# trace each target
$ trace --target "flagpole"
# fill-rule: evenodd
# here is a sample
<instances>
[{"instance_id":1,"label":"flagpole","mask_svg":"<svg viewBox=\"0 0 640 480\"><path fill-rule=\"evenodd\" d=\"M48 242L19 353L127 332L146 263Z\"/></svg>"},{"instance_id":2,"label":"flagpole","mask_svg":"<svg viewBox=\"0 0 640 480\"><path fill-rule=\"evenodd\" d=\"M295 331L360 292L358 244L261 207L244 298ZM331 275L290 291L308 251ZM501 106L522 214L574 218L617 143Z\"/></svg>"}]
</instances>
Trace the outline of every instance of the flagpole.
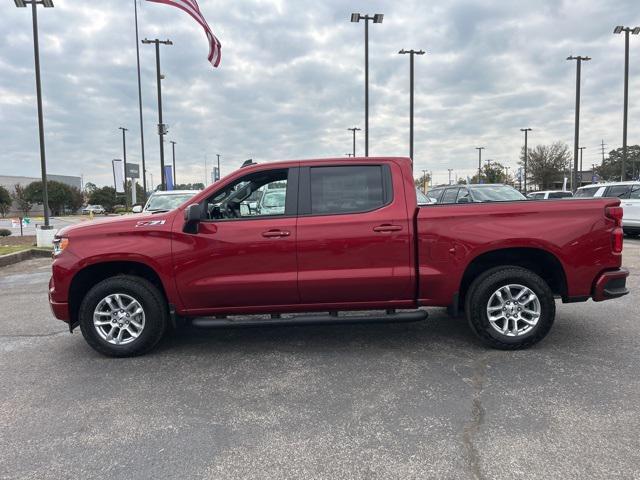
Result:
<instances>
[{"instance_id":1,"label":"flagpole","mask_svg":"<svg viewBox=\"0 0 640 480\"><path fill-rule=\"evenodd\" d=\"M139 100L139 108L140 130L141 148L142 170L142 174L144 197L144 201L146 201L147 190L146 179L145 156L144 142L143 119L142 105L141 88L140 62L139 47L137 4L137 0L133 0L134 4L135 23L136 43L137 65L138 94Z\"/></svg>"}]
</instances>

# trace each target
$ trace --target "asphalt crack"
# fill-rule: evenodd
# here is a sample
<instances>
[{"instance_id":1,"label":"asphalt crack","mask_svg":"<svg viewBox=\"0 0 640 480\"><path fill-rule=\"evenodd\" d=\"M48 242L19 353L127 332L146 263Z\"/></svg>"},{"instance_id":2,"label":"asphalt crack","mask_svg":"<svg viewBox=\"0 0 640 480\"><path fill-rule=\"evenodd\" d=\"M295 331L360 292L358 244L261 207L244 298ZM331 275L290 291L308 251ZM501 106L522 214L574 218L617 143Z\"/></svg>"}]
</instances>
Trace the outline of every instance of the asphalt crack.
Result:
<instances>
[{"instance_id":1,"label":"asphalt crack","mask_svg":"<svg viewBox=\"0 0 640 480\"><path fill-rule=\"evenodd\" d=\"M484 421L485 415L485 410L482 404L482 395L487 375L488 355L483 355L476 359L473 365L472 377L465 380L473 389L470 418L465 425L463 430L462 441L465 451L467 464L473 479L480 480L484 478L482 474L480 454L474 442L474 437L479 431Z\"/></svg>"}]
</instances>

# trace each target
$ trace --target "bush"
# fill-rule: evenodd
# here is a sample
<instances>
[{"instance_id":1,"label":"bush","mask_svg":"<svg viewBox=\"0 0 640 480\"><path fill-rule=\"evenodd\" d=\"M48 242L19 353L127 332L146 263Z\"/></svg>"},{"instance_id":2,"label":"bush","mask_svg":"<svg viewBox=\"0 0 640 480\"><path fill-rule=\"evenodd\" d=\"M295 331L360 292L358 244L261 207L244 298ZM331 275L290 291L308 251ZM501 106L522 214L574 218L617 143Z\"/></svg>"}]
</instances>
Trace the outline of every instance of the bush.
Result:
<instances>
[{"instance_id":1,"label":"bush","mask_svg":"<svg viewBox=\"0 0 640 480\"><path fill-rule=\"evenodd\" d=\"M117 207L114 209L114 213L117 214L125 214L129 212L129 210L125 207Z\"/></svg>"},{"instance_id":2,"label":"bush","mask_svg":"<svg viewBox=\"0 0 640 480\"><path fill-rule=\"evenodd\" d=\"M11 235L13 233L10 230L6 229L0 229L0 237L6 237Z\"/></svg>"}]
</instances>

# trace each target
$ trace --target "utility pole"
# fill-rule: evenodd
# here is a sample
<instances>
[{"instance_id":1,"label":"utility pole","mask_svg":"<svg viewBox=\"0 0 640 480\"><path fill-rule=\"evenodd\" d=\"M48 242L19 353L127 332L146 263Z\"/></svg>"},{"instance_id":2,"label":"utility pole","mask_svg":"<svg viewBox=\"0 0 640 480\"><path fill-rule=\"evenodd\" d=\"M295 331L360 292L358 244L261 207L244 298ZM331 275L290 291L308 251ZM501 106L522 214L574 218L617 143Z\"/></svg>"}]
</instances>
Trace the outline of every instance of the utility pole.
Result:
<instances>
[{"instance_id":1,"label":"utility pole","mask_svg":"<svg viewBox=\"0 0 640 480\"><path fill-rule=\"evenodd\" d=\"M356 155L356 131L360 131L362 129L355 127L351 127L353 128L349 128L346 130L352 131L353 135L353 139L352 156L355 157Z\"/></svg>"},{"instance_id":2,"label":"utility pole","mask_svg":"<svg viewBox=\"0 0 640 480\"><path fill-rule=\"evenodd\" d=\"M426 193L427 175L427 170L425 169L422 170L423 174L423 193L427 194Z\"/></svg>"},{"instance_id":3,"label":"utility pole","mask_svg":"<svg viewBox=\"0 0 640 480\"><path fill-rule=\"evenodd\" d=\"M128 209L129 202L127 194L127 170L126 147L126 132L129 129L122 127L118 127L122 132L123 159L124 173L124 181L125 201L125 205Z\"/></svg>"},{"instance_id":4,"label":"utility pole","mask_svg":"<svg viewBox=\"0 0 640 480\"><path fill-rule=\"evenodd\" d=\"M141 86L140 61L138 27L137 4L137 0L133 0L134 6L135 23L136 45L137 67L138 92L139 106L140 137L141 141L142 178L143 184L144 199L146 202L147 192L145 158L144 137L143 120L142 103Z\"/></svg>"},{"instance_id":5,"label":"utility pole","mask_svg":"<svg viewBox=\"0 0 640 480\"><path fill-rule=\"evenodd\" d=\"M533 130L530 128L521 128L520 130L524 133L525 137L524 148L524 191L526 195L527 189L527 175L528 153L528 132Z\"/></svg>"},{"instance_id":6,"label":"utility pole","mask_svg":"<svg viewBox=\"0 0 640 480\"><path fill-rule=\"evenodd\" d=\"M582 186L583 178L583 150L587 147L579 147L580 152L579 177L580 179L578 187Z\"/></svg>"},{"instance_id":7,"label":"utility pole","mask_svg":"<svg viewBox=\"0 0 640 480\"><path fill-rule=\"evenodd\" d=\"M574 164L573 166L575 178L572 185L574 192L578 185L578 156L579 134L580 103L581 68L582 61L588 61L592 59L587 56L569 56L566 60L576 60L576 88L575 111L575 120L574 143Z\"/></svg>"},{"instance_id":8,"label":"utility pole","mask_svg":"<svg viewBox=\"0 0 640 480\"><path fill-rule=\"evenodd\" d=\"M158 104L158 111L159 119L158 128L160 151L161 179L161 190L166 190L165 168L164 161L164 136L167 132L166 126L163 122L162 115L162 102L161 81L162 77L160 67L160 50L159 48L160 44L167 45L174 45L169 39L162 41L158 39L150 40L146 38L142 40L142 44L155 44L157 78Z\"/></svg>"},{"instance_id":9,"label":"utility pole","mask_svg":"<svg viewBox=\"0 0 640 480\"><path fill-rule=\"evenodd\" d=\"M174 188L175 190L175 185L177 184L176 177L176 171L175 150L175 146L177 142L173 141L169 141L172 145L172 162L173 178L173 182Z\"/></svg>"},{"instance_id":10,"label":"utility pole","mask_svg":"<svg viewBox=\"0 0 640 480\"><path fill-rule=\"evenodd\" d=\"M640 27L633 28L621 26L616 26L614 30L614 34L625 33L625 53L624 76L624 96L623 119L623 153L621 169L621 181L626 181L626 172L625 168L627 160L627 134L628 112L628 89L629 67L629 39L630 33L636 35L640 34ZM634 167L632 163L632 177L635 176Z\"/></svg>"},{"instance_id":11,"label":"utility pole","mask_svg":"<svg viewBox=\"0 0 640 480\"><path fill-rule=\"evenodd\" d=\"M481 173L482 165L481 167L482 159L481 154L485 147L475 147L478 151L479 156L478 159L478 183L481 183Z\"/></svg>"},{"instance_id":12,"label":"utility pole","mask_svg":"<svg viewBox=\"0 0 640 480\"><path fill-rule=\"evenodd\" d=\"M216 154L217 156L217 163L218 173L217 177L218 181L221 177L220 162L220 154Z\"/></svg>"},{"instance_id":13,"label":"utility pole","mask_svg":"<svg viewBox=\"0 0 640 480\"><path fill-rule=\"evenodd\" d=\"M505 166L505 184L508 184L509 176L509 172L510 168L509 166Z\"/></svg>"},{"instance_id":14,"label":"utility pole","mask_svg":"<svg viewBox=\"0 0 640 480\"><path fill-rule=\"evenodd\" d=\"M413 50L415 49L407 50L403 49L398 52L400 54L409 54L410 58L410 151L409 155L413 166L414 152L414 55L423 55L426 53L422 50Z\"/></svg>"},{"instance_id":15,"label":"utility pole","mask_svg":"<svg viewBox=\"0 0 640 480\"><path fill-rule=\"evenodd\" d=\"M41 174L43 190L43 195L44 225L40 227L43 230L51 230L49 212L46 162L43 114L39 50L39 42L37 16L37 5L41 4L46 8L54 8L52 0L14 0L16 7L24 8L27 4L31 4L32 8L32 21L36 86L39 136L40 157L41 165Z\"/></svg>"},{"instance_id":16,"label":"utility pole","mask_svg":"<svg viewBox=\"0 0 640 480\"><path fill-rule=\"evenodd\" d=\"M451 176L453 169L450 168L446 170L448 170L448 184L451 185Z\"/></svg>"},{"instance_id":17,"label":"utility pole","mask_svg":"<svg viewBox=\"0 0 640 480\"><path fill-rule=\"evenodd\" d=\"M605 144L603 138L601 144L602 163L603 164L604 164L605 158L605 146L608 144Z\"/></svg>"},{"instance_id":18,"label":"utility pole","mask_svg":"<svg viewBox=\"0 0 640 480\"><path fill-rule=\"evenodd\" d=\"M369 21L373 21L374 24L382 23L384 15L382 14L376 14L372 16L366 15L362 15L358 13L351 13L351 22L356 23L364 19L365 29L365 157L369 157L369 94L368 90L369 76L369 70L368 61L369 57L368 50L368 33Z\"/></svg>"}]
</instances>

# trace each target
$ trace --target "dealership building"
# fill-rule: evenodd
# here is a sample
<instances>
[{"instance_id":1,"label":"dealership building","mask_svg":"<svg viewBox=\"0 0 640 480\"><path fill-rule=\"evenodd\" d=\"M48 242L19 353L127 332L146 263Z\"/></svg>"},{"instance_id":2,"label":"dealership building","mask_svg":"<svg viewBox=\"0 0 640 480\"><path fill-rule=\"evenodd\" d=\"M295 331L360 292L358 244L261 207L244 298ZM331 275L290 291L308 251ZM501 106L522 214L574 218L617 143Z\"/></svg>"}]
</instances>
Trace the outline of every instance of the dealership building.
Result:
<instances>
[{"instance_id":1,"label":"dealership building","mask_svg":"<svg viewBox=\"0 0 640 480\"><path fill-rule=\"evenodd\" d=\"M2 186L8 190L10 194L13 194L15 190L15 185L19 185L25 187L34 182L41 181L41 177L10 176L6 175L0 175L0 186ZM82 190L82 181L81 177L77 176L55 175L49 174L47 176L48 181L56 181ZM42 204L35 204L30 212L31 216L40 215L44 213ZM14 201L8 215L9 216L15 216L19 214Z\"/></svg>"}]
</instances>

